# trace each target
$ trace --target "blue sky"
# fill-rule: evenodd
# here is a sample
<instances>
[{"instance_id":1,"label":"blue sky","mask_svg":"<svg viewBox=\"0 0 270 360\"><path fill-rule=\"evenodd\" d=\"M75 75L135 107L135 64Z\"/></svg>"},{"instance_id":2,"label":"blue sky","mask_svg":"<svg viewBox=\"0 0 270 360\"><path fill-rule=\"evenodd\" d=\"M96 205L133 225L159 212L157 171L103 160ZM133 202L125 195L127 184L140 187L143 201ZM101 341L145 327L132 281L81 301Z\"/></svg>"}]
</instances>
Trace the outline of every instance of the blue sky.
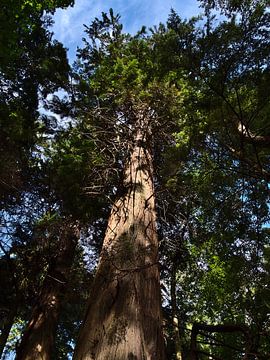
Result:
<instances>
[{"instance_id":1,"label":"blue sky","mask_svg":"<svg viewBox=\"0 0 270 360\"><path fill-rule=\"evenodd\" d=\"M137 0L75 0L75 4L73 8L64 9L57 10L54 19L55 23L53 29L56 39L63 43L65 47L69 49L68 53L71 63L75 58L76 48L81 45L81 39L84 35L84 29L83 24L89 25L95 17L99 17L102 11L107 13L110 8L113 8L114 12L120 14L124 27L124 31L132 33L136 33L144 25L150 27L166 21L171 8L174 8L182 18L188 18L197 15L202 11L198 8L199 3L195 0Z\"/></svg>"}]
</instances>

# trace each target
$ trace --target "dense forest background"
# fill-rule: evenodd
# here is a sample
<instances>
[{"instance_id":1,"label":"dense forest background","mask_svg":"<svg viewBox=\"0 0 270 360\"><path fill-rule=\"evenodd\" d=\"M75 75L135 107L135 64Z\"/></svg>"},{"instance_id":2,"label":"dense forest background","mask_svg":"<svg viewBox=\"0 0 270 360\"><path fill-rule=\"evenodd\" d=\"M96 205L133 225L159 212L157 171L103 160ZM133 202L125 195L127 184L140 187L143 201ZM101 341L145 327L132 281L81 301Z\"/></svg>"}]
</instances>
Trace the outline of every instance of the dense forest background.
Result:
<instances>
[{"instance_id":1,"label":"dense forest background","mask_svg":"<svg viewBox=\"0 0 270 360\"><path fill-rule=\"evenodd\" d=\"M0 266L0 359L104 359L241 360L268 360L270 356L270 232L269 228L270 134L270 4L268 0L200 0L202 15L184 20L172 9L166 23L148 29L144 27L135 34L124 33L120 16L111 9L85 27L85 37L74 64L69 64L64 46L51 33L52 16L57 9L74 5L70 0L2 0L0 10L0 192L1 214Z\"/></svg>"}]
</instances>

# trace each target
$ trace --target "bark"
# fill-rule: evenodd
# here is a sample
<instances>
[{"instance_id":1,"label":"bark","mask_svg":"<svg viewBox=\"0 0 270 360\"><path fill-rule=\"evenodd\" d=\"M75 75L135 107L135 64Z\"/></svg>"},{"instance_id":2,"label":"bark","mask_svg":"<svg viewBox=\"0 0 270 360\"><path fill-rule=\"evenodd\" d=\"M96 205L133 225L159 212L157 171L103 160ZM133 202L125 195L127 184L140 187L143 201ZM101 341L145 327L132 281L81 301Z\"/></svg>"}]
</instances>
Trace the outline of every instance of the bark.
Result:
<instances>
[{"instance_id":1,"label":"bark","mask_svg":"<svg viewBox=\"0 0 270 360\"><path fill-rule=\"evenodd\" d=\"M4 324L1 330L0 341L0 360L2 356L2 355L8 339L10 331L14 322L15 317L17 312L14 308L12 311L11 309L7 317L4 322Z\"/></svg>"},{"instance_id":2,"label":"bark","mask_svg":"<svg viewBox=\"0 0 270 360\"><path fill-rule=\"evenodd\" d=\"M181 351L182 351L180 336L179 329L179 323L177 314L177 310L176 289L176 269L177 271L175 264L172 265L171 280L171 298L172 318L172 322L173 332L174 344L175 348L176 360L182 360L182 355Z\"/></svg>"},{"instance_id":3,"label":"bark","mask_svg":"<svg viewBox=\"0 0 270 360\"><path fill-rule=\"evenodd\" d=\"M198 356L197 341L197 336L199 331L198 330L197 323L194 323L192 328L191 337L191 349L190 359L193 360L198 360Z\"/></svg>"},{"instance_id":4,"label":"bark","mask_svg":"<svg viewBox=\"0 0 270 360\"><path fill-rule=\"evenodd\" d=\"M149 127L145 118L141 117L137 121L133 147L130 152L130 156L125 165L124 178L123 182L124 192L113 205L106 232L86 316L80 332L74 356L74 360L139 360L146 359L159 360L164 359L164 351L162 329L160 291L158 260L158 242L157 237L152 157L149 142Z\"/></svg>"},{"instance_id":5,"label":"bark","mask_svg":"<svg viewBox=\"0 0 270 360\"><path fill-rule=\"evenodd\" d=\"M75 248L78 241L78 231L76 226L66 224L65 228L63 227L61 232L59 244L59 252L50 265L40 293L39 299L33 309L30 320L23 335L22 340L18 348L17 353L16 360L47 360L51 359L51 355L54 345L55 336L60 310L61 300L66 289L67 277L74 258Z\"/></svg>"}]
</instances>

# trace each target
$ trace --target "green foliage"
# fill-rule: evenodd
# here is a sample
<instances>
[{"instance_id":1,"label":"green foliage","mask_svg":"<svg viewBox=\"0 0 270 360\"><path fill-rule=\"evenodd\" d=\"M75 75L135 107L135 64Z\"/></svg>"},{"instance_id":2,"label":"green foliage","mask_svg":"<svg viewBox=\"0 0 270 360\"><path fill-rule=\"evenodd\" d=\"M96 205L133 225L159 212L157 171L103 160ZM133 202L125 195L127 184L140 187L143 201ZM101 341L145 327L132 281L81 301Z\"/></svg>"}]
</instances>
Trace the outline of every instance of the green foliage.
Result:
<instances>
[{"instance_id":1,"label":"green foliage","mask_svg":"<svg viewBox=\"0 0 270 360\"><path fill-rule=\"evenodd\" d=\"M106 179L106 167L108 163L108 159L105 153L99 152L95 141L87 133L92 130L83 126L68 130L59 135L52 147L48 149L47 154L50 158L47 164L43 164L48 168L48 179L57 199L59 199L63 213L67 214L71 214L82 221L91 220L98 217L102 207L106 204L107 200L103 191L110 186L112 179Z\"/></svg>"},{"instance_id":2,"label":"green foliage","mask_svg":"<svg viewBox=\"0 0 270 360\"><path fill-rule=\"evenodd\" d=\"M52 11L58 6L67 6L68 2L46 1L42 2L32 1L14 1L1 2L0 17L0 82L1 86L0 97L1 148L0 159L3 166L0 171L1 187L1 200L5 201L12 196L17 201L21 190L26 184L29 177L29 160L31 152L40 134L38 106L41 100L51 93L66 86L69 69L66 56L66 51L61 44L56 41L52 41L52 35L48 30L52 20L47 16L42 17L43 11Z\"/></svg>"},{"instance_id":3,"label":"green foliage","mask_svg":"<svg viewBox=\"0 0 270 360\"><path fill-rule=\"evenodd\" d=\"M25 321L21 317L17 317L15 320L9 335L8 342L4 352L4 356L10 356L12 353L15 354L16 348L16 346L20 338L22 332L25 325Z\"/></svg>"},{"instance_id":4,"label":"green foliage","mask_svg":"<svg viewBox=\"0 0 270 360\"><path fill-rule=\"evenodd\" d=\"M32 301L29 292L36 294L44 278L49 261L58 251L58 223L63 216L71 216L96 229L100 243L103 233L98 227L105 222L111 201L125 189L121 188L124 164L132 144L136 114L150 114L149 128L154 139L151 143L155 160L155 177L159 229L161 240L161 266L165 286L169 288L172 271L176 269L176 292L184 357L188 358L190 330L194 322L213 324L246 324L250 330L251 351L265 360L269 353L269 273L270 269L269 206L269 128L270 93L269 88L269 12L267 1L203 1L206 17L183 21L173 10L166 25L161 25L147 33L144 28L134 36L123 33L119 15L114 15L112 10L87 26L84 47L78 50L78 61L73 69L72 84L66 85L69 69L62 44L52 41L46 26L51 22L40 16L45 12L53 12L55 8L69 6L69 1L30 1L6 3L0 13L0 22L4 30L0 44L10 39L9 46L4 53L0 45L0 80L5 90L1 94L0 114L3 127L3 173L0 180L20 189L22 181L20 171L29 161L29 154L37 140L42 140L42 156L32 173L33 181L31 190L45 203L41 216L34 215L35 241L15 241L12 248L16 273L22 294ZM66 296L57 339L56 358L63 359L70 354L82 315L86 285L91 279L80 253L73 267L71 285ZM53 97L50 107L61 116L71 118L70 126L56 133L49 139L41 135L46 128L38 123L38 93L44 97L63 86L70 94L62 100ZM241 359L245 346L242 335L232 336L219 333L212 340L207 334L200 335L201 349L224 359ZM1 285L7 290L3 302L7 303L15 295L7 289L9 285L2 281ZM212 9L219 9L225 17L216 24ZM170 295L164 303L170 317ZM174 331L170 327L168 333L171 338ZM31 262L35 272L26 265ZM214 346L218 340L222 346ZM132 250L129 243L126 250Z\"/></svg>"},{"instance_id":5,"label":"green foliage","mask_svg":"<svg viewBox=\"0 0 270 360\"><path fill-rule=\"evenodd\" d=\"M237 0L201 0L202 5L205 9L207 13L210 9L216 9L221 11L221 13L227 15L225 16L232 17L234 16L238 13L246 13L248 16L252 12L263 10L265 7L269 6L269 4L268 0L243 0L245 1Z\"/></svg>"},{"instance_id":6,"label":"green foliage","mask_svg":"<svg viewBox=\"0 0 270 360\"><path fill-rule=\"evenodd\" d=\"M23 54L24 50L21 46L29 36L33 41L37 39L37 33L40 29L41 18L44 11L53 13L59 6L63 8L74 4L74 1L60 0L34 1L28 0L10 0L12 1L3 0L1 4L0 19L0 57L1 61L0 66L1 71L4 70L9 72L13 71L10 64L15 64Z\"/></svg>"}]
</instances>

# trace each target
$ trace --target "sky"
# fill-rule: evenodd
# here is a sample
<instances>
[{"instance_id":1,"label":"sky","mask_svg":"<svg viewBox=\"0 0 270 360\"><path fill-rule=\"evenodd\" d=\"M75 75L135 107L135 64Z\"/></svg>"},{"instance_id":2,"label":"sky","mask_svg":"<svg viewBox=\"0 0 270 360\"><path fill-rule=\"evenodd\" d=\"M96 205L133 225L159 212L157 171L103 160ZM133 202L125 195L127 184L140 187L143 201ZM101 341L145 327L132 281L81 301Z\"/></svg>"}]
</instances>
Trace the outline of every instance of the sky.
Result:
<instances>
[{"instance_id":1,"label":"sky","mask_svg":"<svg viewBox=\"0 0 270 360\"><path fill-rule=\"evenodd\" d=\"M54 37L59 41L63 43L68 50L68 55L71 62L75 61L76 52L76 48L82 44L81 40L84 35L84 24L89 26L95 17L100 17L101 12L108 12L110 8L113 8L115 14L120 13L124 31L134 34L144 25L150 27L166 21L171 8L172 8L179 14L181 18L189 18L197 15L202 11L199 7L199 3L195 0L75 0L75 5L66 9L61 9L57 10L54 16L55 23L53 27Z\"/></svg>"}]
</instances>

